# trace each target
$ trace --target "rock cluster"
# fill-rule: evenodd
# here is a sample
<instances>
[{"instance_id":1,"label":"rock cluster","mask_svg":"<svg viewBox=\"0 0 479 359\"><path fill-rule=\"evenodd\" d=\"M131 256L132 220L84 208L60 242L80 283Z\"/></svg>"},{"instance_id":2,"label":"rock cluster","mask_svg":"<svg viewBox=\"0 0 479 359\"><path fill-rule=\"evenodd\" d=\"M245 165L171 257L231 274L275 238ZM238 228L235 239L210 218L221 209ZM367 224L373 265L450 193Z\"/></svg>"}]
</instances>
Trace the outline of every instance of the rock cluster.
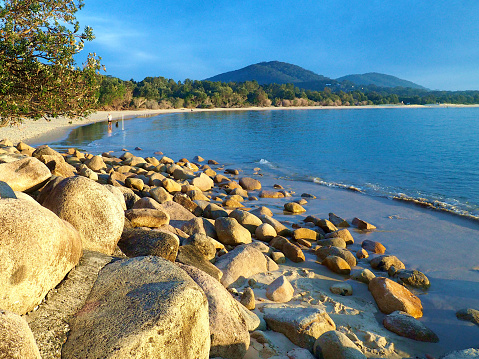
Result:
<instances>
[{"instance_id":1,"label":"rock cluster","mask_svg":"<svg viewBox=\"0 0 479 359\"><path fill-rule=\"evenodd\" d=\"M292 194L280 186L264 186L258 179L244 176L239 169L223 169L214 159L203 165L197 155L195 164L183 158L176 163L166 156L141 158L126 151L116 158L110 153L94 155L71 149L62 154L46 146L34 149L22 144L15 146L3 140L0 144L0 335L15 344L7 350L19 357L108 358L244 358L251 347L265 358L279 354L268 339L268 331L282 333L292 344L288 358L364 358L380 341L368 346L344 326L337 325L330 315L351 310L333 298L355 296L352 284L368 287L380 311L389 314L384 320L385 329L414 340L436 342L437 336L415 319L422 316L422 303L407 287L426 289L431 285L423 273L408 269L380 243L369 240L355 246L354 231L374 231L375 226L356 217L351 223L331 212L327 218L301 215L315 196L306 194L296 201L291 201ZM39 322L48 316L49 305L57 301L71 303L60 293L73 292L80 287L66 315L55 320L62 325L67 323L56 350L50 349L54 334L42 335ZM280 200L285 213L300 220L292 225L278 221L269 208L254 204L258 198ZM330 273L336 280L331 284L308 270L310 266ZM314 298L308 295L318 290L311 284L325 281L326 291ZM390 274L390 279L357 265L367 264L369 254L371 269ZM461 319L476 320L476 312L458 313ZM27 314L28 325L18 316ZM32 315L34 309L46 314Z\"/></svg>"}]
</instances>

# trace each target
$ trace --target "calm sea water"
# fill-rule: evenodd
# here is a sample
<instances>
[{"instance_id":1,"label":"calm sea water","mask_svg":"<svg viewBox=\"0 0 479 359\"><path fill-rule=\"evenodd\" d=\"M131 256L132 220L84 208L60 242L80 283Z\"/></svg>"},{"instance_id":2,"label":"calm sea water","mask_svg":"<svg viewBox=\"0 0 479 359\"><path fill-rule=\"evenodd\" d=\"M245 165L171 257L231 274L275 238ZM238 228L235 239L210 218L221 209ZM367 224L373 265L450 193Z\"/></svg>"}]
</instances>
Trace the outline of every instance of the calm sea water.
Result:
<instances>
[{"instance_id":1,"label":"calm sea water","mask_svg":"<svg viewBox=\"0 0 479 359\"><path fill-rule=\"evenodd\" d=\"M191 159L197 155L234 166L250 165L258 166L277 176L294 180L315 182L319 185L354 187L370 195L391 197L400 195L410 198L426 200L436 206L465 215L479 216L479 108L378 108L374 109L254 111L222 112L187 112L125 121L123 131L121 123L109 134L105 123L92 124L74 130L67 139L49 144L54 147L68 147L73 146L95 153L111 150L120 151L123 147L132 150L139 145L143 150L136 155L148 156L159 150L175 160L184 157Z\"/></svg>"}]
</instances>

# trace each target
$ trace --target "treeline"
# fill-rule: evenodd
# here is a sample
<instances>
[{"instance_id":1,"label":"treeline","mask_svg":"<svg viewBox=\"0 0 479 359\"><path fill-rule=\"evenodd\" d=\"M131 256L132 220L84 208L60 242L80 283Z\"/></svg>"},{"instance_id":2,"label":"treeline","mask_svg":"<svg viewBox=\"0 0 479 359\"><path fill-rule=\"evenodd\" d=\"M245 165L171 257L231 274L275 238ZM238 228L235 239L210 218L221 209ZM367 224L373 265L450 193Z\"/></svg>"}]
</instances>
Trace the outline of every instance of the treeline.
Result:
<instances>
[{"instance_id":1,"label":"treeline","mask_svg":"<svg viewBox=\"0 0 479 359\"><path fill-rule=\"evenodd\" d=\"M429 91L405 88L381 88L374 86L351 87L345 90L337 90L326 87L321 91L308 90L302 89L291 84L280 84L260 85L255 81L248 81L240 83L228 83L192 80L178 81L161 77L148 77L139 82L133 81L123 81L115 77L103 76L98 94L98 107L105 109L139 109L143 108L154 109L189 108L237 108L253 106L265 107L272 106L280 107L301 106L356 106L390 104L433 104L440 103L463 104L479 104L479 91L450 92L444 91Z\"/></svg>"}]
</instances>

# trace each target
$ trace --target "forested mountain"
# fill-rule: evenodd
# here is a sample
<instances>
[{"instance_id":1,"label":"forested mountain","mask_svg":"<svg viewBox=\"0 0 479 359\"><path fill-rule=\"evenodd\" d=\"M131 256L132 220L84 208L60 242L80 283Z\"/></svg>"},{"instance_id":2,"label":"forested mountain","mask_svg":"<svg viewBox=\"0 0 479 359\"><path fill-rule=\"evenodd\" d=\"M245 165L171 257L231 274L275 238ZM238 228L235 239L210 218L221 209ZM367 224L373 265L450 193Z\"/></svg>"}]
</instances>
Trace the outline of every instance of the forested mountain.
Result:
<instances>
[{"instance_id":1,"label":"forested mountain","mask_svg":"<svg viewBox=\"0 0 479 359\"><path fill-rule=\"evenodd\" d=\"M245 67L241 69L224 73L209 78L204 81L220 82L227 83L232 82L239 83L249 81L257 81L260 85L279 84L293 84L298 87L306 90L317 91L322 91L326 86L330 87L333 91L349 91L355 86L369 86L383 88L397 88L397 87L427 90L427 89L410 81L405 80L389 75L377 73L372 73L349 75L336 79L332 79L328 77L314 73L299 66L283 62L275 61L263 62Z\"/></svg>"},{"instance_id":2,"label":"forested mountain","mask_svg":"<svg viewBox=\"0 0 479 359\"><path fill-rule=\"evenodd\" d=\"M400 87L427 90L426 88L410 81L404 80L391 75L383 74L372 72L373 73L357 74L349 75L341 77L336 79L336 81L341 82L348 81L354 84L359 85L375 85L379 87L387 87L389 88Z\"/></svg>"},{"instance_id":3,"label":"forested mountain","mask_svg":"<svg viewBox=\"0 0 479 359\"><path fill-rule=\"evenodd\" d=\"M290 84L288 83L297 84L304 82L316 82L329 83L333 80L324 76L320 75L296 65L277 61L273 61L269 62L263 62L245 67L241 69L220 74L207 79L205 80L214 82L218 81L226 83L231 82L236 82L257 81L260 85L267 84Z\"/></svg>"}]
</instances>

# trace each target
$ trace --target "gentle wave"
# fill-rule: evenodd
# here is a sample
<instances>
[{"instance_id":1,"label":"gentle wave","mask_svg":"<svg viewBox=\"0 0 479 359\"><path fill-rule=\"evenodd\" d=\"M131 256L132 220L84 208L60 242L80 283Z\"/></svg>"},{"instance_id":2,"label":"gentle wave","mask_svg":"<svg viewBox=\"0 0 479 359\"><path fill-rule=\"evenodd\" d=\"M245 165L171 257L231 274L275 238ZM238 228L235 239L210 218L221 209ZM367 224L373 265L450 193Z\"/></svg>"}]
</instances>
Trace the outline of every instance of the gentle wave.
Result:
<instances>
[{"instance_id":1,"label":"gentle wave","mask_svg":"<svg viewBox=\"0 0 479 359\"><path fill-rule=\"evenodd\" d=\"M445 212L463 217L477 221L479 221L479 216L460 208L464 205L457 201L457 204L448 203L440 200L409 196L403 193L392 193L379 186L368 183L365 185L368 189L367 191L352 185L341 183L324 181L320 178L316 177L311 180L320 185L348 190L361 193L403 202L434 210Z\"/></svg>"}]
</instances>

